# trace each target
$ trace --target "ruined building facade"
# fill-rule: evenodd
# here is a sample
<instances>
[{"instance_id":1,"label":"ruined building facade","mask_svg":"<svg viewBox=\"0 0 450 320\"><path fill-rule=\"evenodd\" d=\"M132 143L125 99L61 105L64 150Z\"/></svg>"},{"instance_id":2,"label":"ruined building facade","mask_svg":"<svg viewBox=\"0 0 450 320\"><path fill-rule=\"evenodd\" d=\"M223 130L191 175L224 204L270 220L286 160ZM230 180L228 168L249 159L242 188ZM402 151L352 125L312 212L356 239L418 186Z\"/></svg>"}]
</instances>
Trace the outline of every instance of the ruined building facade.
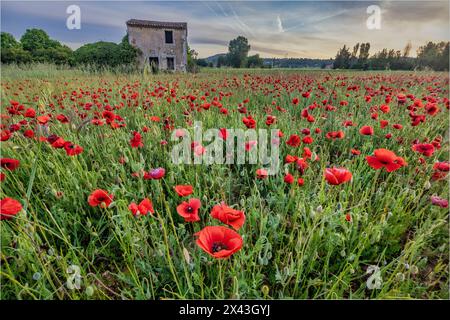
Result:
<instances>
[{"instance_id":1,"label":"ruined building facade","mask_svg":"<svg viewBox=\"0 0 450 320\"><path fill-rule=\"evenodd\" d=\"M131 19L127 21L127 31L129 43L140 50L138 57L140 66L142 67L148 64L153 68L157 68L161 70L186 71L187 65L187 23L181 22L163 22Z\"/></svg>"}]
</instances>

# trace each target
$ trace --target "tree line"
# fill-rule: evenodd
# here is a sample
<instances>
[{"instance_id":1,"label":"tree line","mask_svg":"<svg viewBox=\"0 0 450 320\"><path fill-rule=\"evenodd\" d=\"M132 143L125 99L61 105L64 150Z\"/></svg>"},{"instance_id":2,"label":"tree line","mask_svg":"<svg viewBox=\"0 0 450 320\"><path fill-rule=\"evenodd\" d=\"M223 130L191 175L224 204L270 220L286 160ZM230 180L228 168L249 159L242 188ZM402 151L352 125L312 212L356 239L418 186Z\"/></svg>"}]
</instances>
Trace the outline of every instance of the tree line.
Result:
<instances>
[{"instance_id":1,"label":"tree line","mask_svg":"<svg viewBox=\"0 0 450 320\"><path fill-rule=\"evenodd\" d=\"M219 67L217 68L228 66L226 67L241 68L260 68L264 67L264 60L257 54L250 56L248 56L251 47L249 43L248 44L248 39L243 36L238 36L238 37L230 41L228 47L228 54L219 55L216 62L209 61L209 62L205 59L197 59L197 65L204 67Z\"/></svg>"},{"instance_id":2,"label":"tree line","mask_svg":"<svg viewBox=\"0 0 450 320\"><path fill-rule=\"evenodd\" d=\"M345 45L338 50L333 65L333 69L352 69L375 70L403 70L430 69L440 71L449 70L449 42L430 42L420 47L417 51L417 57L410 57L412 46L409 42L403 50L386 49L385 48L371 56L369 55L370 43L358 43L351 49Z\"/></svg>"},{"instance_id":3,"label":"tree line","mask_svg":"<svg viewBox=\"0 0 450 320\"><path fill-rule=\"evenodd\" d=\"M42 29L27 29L25 33L21 36L20 41L16 40L12 34L4 32L1 33L1 62L6 64L11 63L17 63L17 64L38 62L43 63L53 63L59 65L66 65L73 66L90 64L91 65L116 67L120 65L135 64L138 50L131 46L128 41L128 35L124 36L122 40L119 44L101 41L84 45L79 48L74 50L56 40L50 38L48 34Z\"/></svg>"}]
</instances>

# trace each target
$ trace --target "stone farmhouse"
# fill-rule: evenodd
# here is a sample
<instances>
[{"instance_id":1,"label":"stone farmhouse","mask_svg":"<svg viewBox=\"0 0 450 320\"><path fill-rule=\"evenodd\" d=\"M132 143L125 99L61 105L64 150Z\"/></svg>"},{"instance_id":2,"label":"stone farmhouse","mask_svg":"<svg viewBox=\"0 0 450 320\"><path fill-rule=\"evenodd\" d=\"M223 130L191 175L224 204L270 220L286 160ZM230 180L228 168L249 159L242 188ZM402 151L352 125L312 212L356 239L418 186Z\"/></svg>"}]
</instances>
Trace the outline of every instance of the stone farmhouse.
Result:
<instances>
[{"instance_id":1,"label":"stone farmhouse","mask_svg":"<svg viewBox=\"0 0 450 320\"><path fill-rule=\"evenodd\" d=\"M165 22L131 19L126 22L128 38L131 45L139 49L141 53L138 57L141 68L147 64L154 68L161 70L169 70L185 72L187 67L187 23L183 22Z\"/></svg>"}]
</instances>

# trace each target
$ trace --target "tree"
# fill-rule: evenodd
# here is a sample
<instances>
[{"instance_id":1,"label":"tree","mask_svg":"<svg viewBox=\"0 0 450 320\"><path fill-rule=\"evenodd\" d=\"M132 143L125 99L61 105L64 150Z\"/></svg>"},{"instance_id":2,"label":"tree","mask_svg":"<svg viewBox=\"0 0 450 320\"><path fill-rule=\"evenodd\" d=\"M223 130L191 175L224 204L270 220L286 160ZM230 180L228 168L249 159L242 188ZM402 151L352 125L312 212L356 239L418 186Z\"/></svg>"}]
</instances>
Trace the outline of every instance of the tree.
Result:
<instances>
[{"instance_id":1,"label":"tree","mask_svg":"<svg viewBox=\"0 0 450 320\"><path fill-rule=\"evenodd\" d=\"M257 55L250 56L248 57L247 62L247 67L250 68L259 68L263 67L263 60L264 59L260 58L259 54L255 54Z\"/></svg>"},{"instance_id":2,"label":"tree","mask_svg":"<svg viewBox=\"0 0 450 320\"><path fill-rule=\"evenodd\" d=\"M99 41L94 43L84 45L77 49L74 53L75 64L93 64L101 66L116 66L120 64L119 45L115 44L117 43Z\"/></svg>"},{"instance_id":3,"label":"tree","mask_svg":"<svg viewBox=\"0 0 450 320\"><path fill-rule=\"evenodd\" d=\"M217 67L219 68L223 66L227 66L228 65L227 56L223 55L220 55L217 60Z\"/></svg>"},{"instance_id":4,"label":"tree","mask_svg":"<svg viewBox=\"0 0 450 320\"><path fill-rule=\"evenodd\" d=\"M425 45L420 47L417 52L417 56L419 67L424 68L428 67L436 70L448 70L448 63L449 55L448 50L449 42L443 42L437 43L429 42Z\"/></svg>"},{"instance_id":5,"label":"tree","mask_svg":"<svg viewBox=\"0 0 450 320\"><path fill-rule=\"evenodd\" d=\"M60 46L59 42L51 39L45 31L41 29L27 29L20 39L23 49L28 51L33 52L39 49L54 48Z\"/></svg>"},{"instance_id":6,"label":"tree","mask_svg":"<svg viewBox=\"0 0 450 320\"><path fill-rule=\"evenodd\" d=\"M188 46L187 47L187 71L190 72L196 73L198 71L198 67L199 65L197 62L198 53L193 49L189 49L191 48Z\"/></svg>"},{"instance_id":7,"label":"tree","mask_svg":"<svg viewBox=\"0 0 450 320\"><path fill-rule=\"evenodd\" d=\"M2 49L20 48L21 46L22 45L18 42L17 41L12 34L4 32L1 32L1 49L4 50Z\"/></svg>"},{"instance_id":8,"label":"tree","mask_svg":"<svg viewBox=\"0 0 450 320\"><path fill-rule=\"evenodd\" d=\"M245 37L241 36L238 36L237 38L230 41L228 49L229 49L228 55L228 59L231 66L236 68L240 68L245 66L249 50L250 50L250 44L249 46L248 41Z\"/></svg>"},{"instance_id":9,"label":"tree","mask_svg":"<svg viewBox=\"0 0 450 320\"><path fill-rule=\"evenodd\" d=\"M207 67L208 65L208 63L206 59L198 59L196 62L197 65L201 67Z\"/></svg>"},{"instance_id":10,"label":"tree","mask_svg":"<svg viewBox=\"0 0 450 320\"><path fill-rule=\"evenodd\" d=\"M348 48L347 48L345 44L344 47L338 51L334 62L333 67L335 69L345 69L349 68L350 64L351 53L350 52Z\"/></svg>"}]
</instances>

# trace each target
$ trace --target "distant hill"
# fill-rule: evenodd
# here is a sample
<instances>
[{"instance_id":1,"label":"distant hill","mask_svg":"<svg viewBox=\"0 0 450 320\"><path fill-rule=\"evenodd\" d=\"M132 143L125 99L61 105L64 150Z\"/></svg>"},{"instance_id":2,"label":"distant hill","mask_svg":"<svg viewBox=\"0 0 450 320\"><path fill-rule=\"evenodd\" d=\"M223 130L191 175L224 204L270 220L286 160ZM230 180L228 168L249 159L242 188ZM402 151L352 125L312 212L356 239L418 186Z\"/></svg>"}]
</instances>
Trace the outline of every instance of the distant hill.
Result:
<instances>
[{"instance_id":1,"label":"distant hill","mask_svg":"<svg viewBox=\"0 0 450 320\"><path fill-rule=\"evenodd\" d=\"M217 64L217 60L218 62L219 57L224 56L226 56L226 53L218 53L220 54L216 54L212 56L206 58L203 60L206 60L208 64L212 62L215 67Z\"/></svg>"},{"instance_id":2,"label":"distant hill","mask_svg":"<svg viewBox=\"0 0 450 320\"><path fill-rule=\"evenodd\" d=\"M333 63L333 59L321 59L299 58L263 58L264 66L278 68L331 68ZM208 63L212 63L215 67L220 56L226 56L226 53L220 53L203 59Z\"/></svg>"}]
</instances>

